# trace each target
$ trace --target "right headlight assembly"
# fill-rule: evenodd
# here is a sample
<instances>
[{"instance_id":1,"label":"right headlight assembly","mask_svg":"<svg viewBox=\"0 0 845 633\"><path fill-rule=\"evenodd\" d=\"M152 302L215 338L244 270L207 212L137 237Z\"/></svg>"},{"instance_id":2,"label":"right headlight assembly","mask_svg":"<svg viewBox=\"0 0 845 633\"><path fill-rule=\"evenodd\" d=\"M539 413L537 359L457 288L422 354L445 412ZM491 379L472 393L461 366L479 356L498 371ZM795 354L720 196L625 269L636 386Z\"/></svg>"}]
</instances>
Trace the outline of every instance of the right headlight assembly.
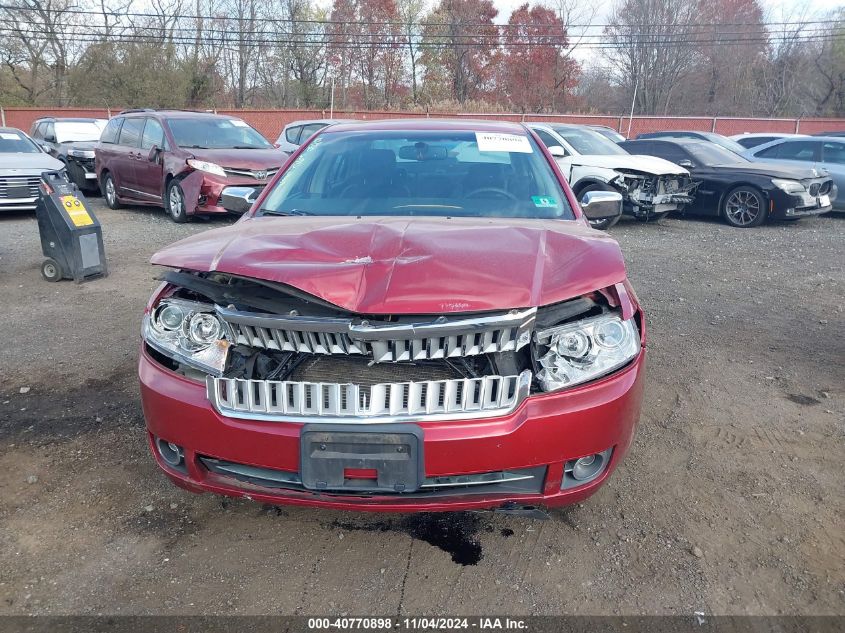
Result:
<instances>
[{"instance_id":1,"label":"right headlight assembly","mask_svg":"<svg viewBox=\"0 0 845 633\"><path fill-rule=\"evenodd\" d=\"M145 341L159 352L181 363L214 375L220 375L224 369L229 345L224 325L217 316L213 305L182 299L169 297L160 301L149 315L145 317L142 330Z\"/></svg>"},{"instance_id":2,"label":"right headlight assembly","mask_svg":"<svg viewBox=\"0 0 845 633\"><path fill-rule=\"evenodd\" d=\"M640 352L639 331L633 319L623 320L615 313L547 328L536 332L537 362L541 368L536 375L543 391L553 391L577 385L603 376L625 365Z\"/></svg>"}]
</instances>

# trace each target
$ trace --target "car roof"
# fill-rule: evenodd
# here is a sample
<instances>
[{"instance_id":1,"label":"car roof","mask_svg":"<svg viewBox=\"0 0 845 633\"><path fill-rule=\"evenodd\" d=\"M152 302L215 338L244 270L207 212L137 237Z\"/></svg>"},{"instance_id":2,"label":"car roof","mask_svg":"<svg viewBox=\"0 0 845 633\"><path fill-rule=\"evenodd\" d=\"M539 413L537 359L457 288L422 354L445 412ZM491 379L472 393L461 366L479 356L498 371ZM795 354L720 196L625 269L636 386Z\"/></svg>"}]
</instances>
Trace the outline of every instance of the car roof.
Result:
<instances>
[{"instance_id":1,"label":"car roof","mask_svg":"<svg viewBox=\"0 0 845 633\"><path fill-rule=\"evenodd\" d=\"M139 117L160 115L169 118L198 118L227 119L240 118L234 115L220 114L212 112L184 110L169 110L140 109L121 112L116 116L131 117Z\"/></svg>"},{"instance_id":2,"label":"car roof","mask_svg":"<svg viewBox=\"0 0 845 633\"><path fill-rule=\"evenodd\" d=\"M109 120L105 117L41 117L37 119L36 118L35 122L47 121L62 122L94 122L96 121Z\"/></svg>"},{"instance_id":3,"label":"car roof","mask_svg":"<svg viewBox=\"0 0 845 633\"><path fill-rule=\"evenodd\" d=\"M711 145L709 142L702 139L688 138L664 137L659 137L655 138L641 138L628 140L620 143L620 144L631 143L638 143L657 142L670 143L682 146L706 144Z\"/></svg>"},{"instance_id":4,"label":"car roof","mask_svg":"<svg viewBox=\"0 0 845 633\"><path fill-rule=\"evenodd\" d=\"M746 138L750 138L770 136L781 138L804 137L809 136L804 134L787 133L777 132L764 132L750 133L746 132L730 136L729 138L735 139Z\"/></svg>"},{"instance_id":5,"label":"car roof","mask_svg":"<svg viewBox=\"0 0 845 633\"><path fill-rule=\"evenodd\" d=\"M318 123L322 124L345 123L353 123L357 121L356 119L337 119L326 118L322 119L310 119L293 121L285 125L285 128L302 125L316 124Z\"/></svg>"},{"instance_id":6,"label":"car roof","mask_svg":"<svg viewBox=\"0 0 845 633\"><path fill-rule=\"evenodd\" d=\"M412 118L408 119L390 119L359 121L352 123L343 123L331 126L321 133L339 133L351 131L474 131L508 133L526 135L526 129L522 124L506 121L497 121L466 119L447 119Z\"/></svg>"},{"instance_id":7,"label":"car roof","mask_svg":"<svg viewBox=\"0 0 845 633\"><path fill-rule=\"evenodd\" d=\"M17 128L11 127L0 127L0 132L19 132L25 134L22 130Z\"/></svg>"}]
</instances>

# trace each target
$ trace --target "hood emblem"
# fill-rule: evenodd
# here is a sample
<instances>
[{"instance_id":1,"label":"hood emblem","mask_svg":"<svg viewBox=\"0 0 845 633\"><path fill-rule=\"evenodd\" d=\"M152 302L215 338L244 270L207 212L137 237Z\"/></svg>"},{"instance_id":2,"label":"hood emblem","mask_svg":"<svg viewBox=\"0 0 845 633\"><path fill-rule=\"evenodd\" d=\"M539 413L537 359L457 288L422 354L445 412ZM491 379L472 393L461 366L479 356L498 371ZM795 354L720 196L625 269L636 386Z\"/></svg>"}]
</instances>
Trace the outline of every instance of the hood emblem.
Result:
<instances>
[{"instance_id":1,"label":"hood emblem","mask_svg":"<svg viewBox=\"0 0 845 633\"><path fill-rule=\"evenodd\" d=\"M268 173L266 170L260 170L258 171L254 171L253 173L256 179L261 180L267 179Z\"/></svg>"}]
</instances>

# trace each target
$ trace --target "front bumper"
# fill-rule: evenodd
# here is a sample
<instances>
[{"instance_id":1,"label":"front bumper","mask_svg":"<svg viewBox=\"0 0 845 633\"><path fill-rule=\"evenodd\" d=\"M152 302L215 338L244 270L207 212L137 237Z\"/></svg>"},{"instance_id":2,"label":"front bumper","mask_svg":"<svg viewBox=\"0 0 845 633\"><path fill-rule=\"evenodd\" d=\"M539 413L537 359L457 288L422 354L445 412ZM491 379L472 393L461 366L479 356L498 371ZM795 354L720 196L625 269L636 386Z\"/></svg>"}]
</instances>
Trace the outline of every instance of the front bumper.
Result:
<instances>
[{"instance_id":1,"label":"front bumper","mask_svg":"<svg viewBox=\"0 0 845 633\"><path fill-rule=\"evenodd\" d=\"M230 212L220 205L223 192L227 187L250 187L261 191L266 185L268 180L260 181L246 177L242 178L230 177L223 178L212 174L202 173L202 182L200 186L195 214L218 214Z\"/></svg>"},{"instance_id":2,"label":"front bumper","mask_svg":"<svg viewBox=\"0 0 845 633\"><path fill-rule=\"evenodd\" d=\"M830 192L824 196L812 196L807 192L799 194L791 194L778 190L772 195L770 218L775 219L785 219L802 217L827 213L833 209L833 202L838 194L838 188L833 184Z\"/></svg>"},{"instance_id":3,"label":"front bumper","mask_svg":"<svg viewBox=\"0 0 845 633\"><path fill-rule=\"evenodd\" d=\"M376 511L427 511L493 508L509 503L555 506L581 501L599 488L622 459L632 440L642 401L645 349L626 367L605 378L560 393L530 396L512 413L496 418L439 422L422 422L416 425L423 434L424 476L430 478L535 468L543 475L535 492L485 490L473 492L472 488L457 488L447 494L388 494L334 493L259 485L216 472L208 466L219 461L296 475L299 471L301 423L233 419L218 414L209 403L204 384L180 376L162 366L142 347L139 366L142 402L154 455L159 465L177 485L195 492L210 492L271 503ZM562 488L565 462L613 448L610 463L599 477L582 486ZM180 470L169 466L153 447L155 437L183 447L185 460Z\"/></svg>"}]
</instances>

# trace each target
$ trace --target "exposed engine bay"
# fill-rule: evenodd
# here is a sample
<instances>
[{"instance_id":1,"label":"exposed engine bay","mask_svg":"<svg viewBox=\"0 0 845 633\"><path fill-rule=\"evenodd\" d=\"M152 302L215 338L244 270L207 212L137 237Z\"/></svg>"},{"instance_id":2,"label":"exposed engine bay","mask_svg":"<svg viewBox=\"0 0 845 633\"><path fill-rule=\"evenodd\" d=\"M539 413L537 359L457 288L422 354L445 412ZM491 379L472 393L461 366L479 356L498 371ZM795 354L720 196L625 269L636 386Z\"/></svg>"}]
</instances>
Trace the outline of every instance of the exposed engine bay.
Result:
<instances>
[{"instance_id":1,"label":"exposed engine bay","mask_svg":"<svg viewBox=\"0 0 845 633\"><path fill-rule=\"evenodd\" d=\"M643 220L649 220L656 216L661 216L673 211L681 211L687 205L693 203L697 186L688 175L670 174L656 176L652 174L628 170L618 169L623 175L613 183L622 189L625 212Z\"/></svg>"},{"instance_id":2,"label":"exposed engine bay","mask_svg":"<svg viewBox=\"0 0 845 633\"><path fill-rule=\"evenodd\" d=\"M514 408L531 393L551 391L595 378L626 364L639 351L639 333L633 319L621 320L616 295L607 289L551 306L484 313L429 315L357 315L284 285L225 274L173 272L163 276L171 288L145 320L145 338L150 355L174 371L207 384L210 400L219 411L248 418L280 413L296 416L375 417L402 415L491 415Z\"/></svg>"}]
</instances>

